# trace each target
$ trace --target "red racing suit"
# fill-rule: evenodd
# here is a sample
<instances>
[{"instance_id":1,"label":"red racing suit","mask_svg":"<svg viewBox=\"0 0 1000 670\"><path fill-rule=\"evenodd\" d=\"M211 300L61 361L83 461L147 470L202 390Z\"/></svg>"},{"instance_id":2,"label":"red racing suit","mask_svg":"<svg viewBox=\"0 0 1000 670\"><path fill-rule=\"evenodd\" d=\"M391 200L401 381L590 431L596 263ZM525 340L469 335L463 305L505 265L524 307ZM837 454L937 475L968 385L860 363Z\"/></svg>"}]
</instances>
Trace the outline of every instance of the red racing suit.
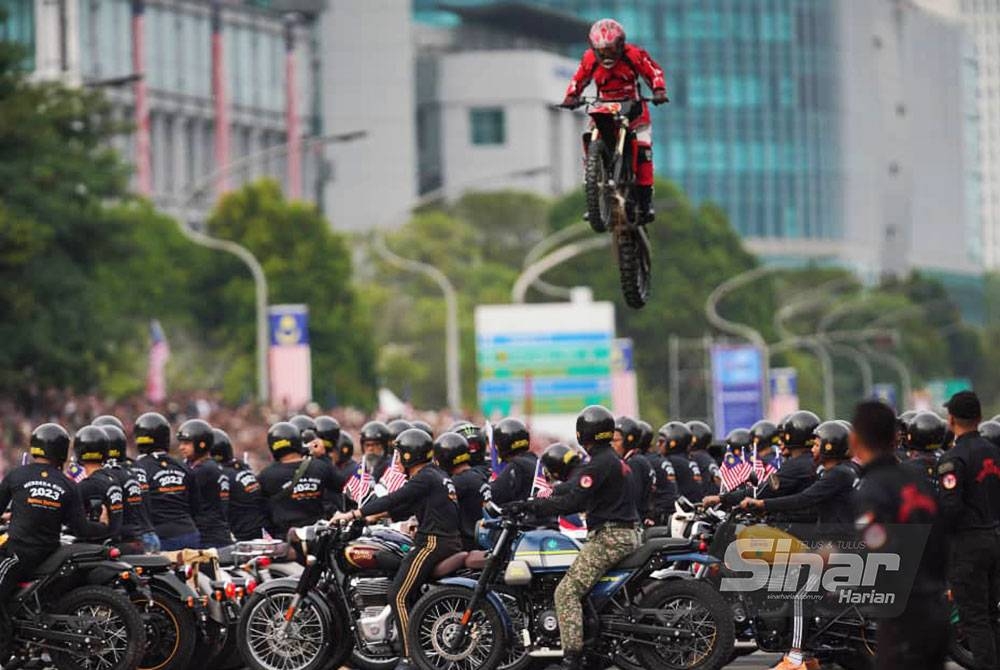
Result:
<instances>
[{"instance_id":1,"label":"red racing suit","mask_svg":"<svg viewBox=\"0 0 1000 670\"><path fill-rule=\"evenodd\" d=\"M597 87L598 97L610 100L639 99L639 76L643 78L653 91L667 89L662 69L643 48L627 43L621 58L610 68L603 67L593 50L589 49L584 53L579 67L572 79L566 92L566 97L580 97L592 80ZM641 186L652 186L654 180L652 156L652 138L648 103L642 103L642 112L631 122L631 128L635 131L637 148L634 169L637 184Z\"/></svg>"}]
</instances>

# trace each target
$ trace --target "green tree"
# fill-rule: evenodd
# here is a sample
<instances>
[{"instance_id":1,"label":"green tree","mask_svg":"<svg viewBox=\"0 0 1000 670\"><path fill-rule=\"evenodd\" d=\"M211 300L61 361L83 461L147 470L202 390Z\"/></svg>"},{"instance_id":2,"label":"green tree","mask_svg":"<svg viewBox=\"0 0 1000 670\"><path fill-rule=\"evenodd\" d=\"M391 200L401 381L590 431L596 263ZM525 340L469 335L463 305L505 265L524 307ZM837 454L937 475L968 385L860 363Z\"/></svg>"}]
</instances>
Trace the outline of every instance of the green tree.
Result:
<instances>
[{"instance_id":1,"label":"green tree","mask_svg":"<svg viewBox=\"0 0 1000 670\"><path fill-rule=\"evenodd\" d=\"M219 203L208 222L208 228L213 236L236 241L245 246L258 258L268 279L270 304L303 303L309 306L314 395L323 404L336 403L370 407L373 400L374 350L369 319L362 308L351 278L352 271L349 249L344 237L333 232L315 207L304 203L285 201L278 183L264 179L227 195ZM241 263L229 256L216 259L214 267L221 281L221 291L227 308L211 318L210 330L217 345L235 348L239 353L226 379L226 395L232 398L246 396L253 388L254 312L253 285Z\"/></svg>"}]
</instances>

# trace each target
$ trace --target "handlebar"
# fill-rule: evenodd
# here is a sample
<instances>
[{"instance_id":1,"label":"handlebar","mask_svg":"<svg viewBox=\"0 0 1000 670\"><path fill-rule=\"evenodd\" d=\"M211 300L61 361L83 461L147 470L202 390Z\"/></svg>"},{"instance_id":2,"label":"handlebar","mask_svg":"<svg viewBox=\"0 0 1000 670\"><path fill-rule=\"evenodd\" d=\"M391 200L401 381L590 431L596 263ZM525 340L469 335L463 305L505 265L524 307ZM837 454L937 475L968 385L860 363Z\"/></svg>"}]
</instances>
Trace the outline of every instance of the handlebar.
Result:
<instances>
[{"instance_id":1,"label":"handlebar","mask_svg":"<svg viewBox=\"0 0 1000 670\"><path fill-rule=\"evenodd\" d=\"M580 96L576 104L570 105L563 103L556 105L559 108L571 110L577 109L586 105L591 105L603 103L625 103L648 102L657 105L670 102L669 97L662 101L658 101L654 98L640 96L637 98L611 99L601 98L597 96Z\"/></svg>"}]
</instances>

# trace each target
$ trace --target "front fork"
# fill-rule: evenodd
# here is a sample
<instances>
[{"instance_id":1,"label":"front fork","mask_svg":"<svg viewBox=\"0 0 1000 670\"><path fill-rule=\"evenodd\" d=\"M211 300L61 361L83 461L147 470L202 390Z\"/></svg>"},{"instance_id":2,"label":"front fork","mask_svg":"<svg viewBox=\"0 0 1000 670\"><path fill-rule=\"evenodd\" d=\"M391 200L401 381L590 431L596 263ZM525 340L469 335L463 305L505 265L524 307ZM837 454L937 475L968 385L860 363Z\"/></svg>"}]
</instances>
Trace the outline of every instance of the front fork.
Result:
<instances>
[{"instance_id":1,"label":"front fork","mask_svg":"<svg viewBox=\"0 0 1000 670\"><path fill-rule=\"evenodd\" d=\"M508 526L504 526L494 545L494 550L488 557L486 563L473 591L473 594L463 612L458 633L448 644L450 652L454 652L463 646L468 638L470 625L473 614L485 597L500 565L509 543L509 535L514 531ZM499 547L500 551L496 551Z\"/></svg>"}]
</instances>

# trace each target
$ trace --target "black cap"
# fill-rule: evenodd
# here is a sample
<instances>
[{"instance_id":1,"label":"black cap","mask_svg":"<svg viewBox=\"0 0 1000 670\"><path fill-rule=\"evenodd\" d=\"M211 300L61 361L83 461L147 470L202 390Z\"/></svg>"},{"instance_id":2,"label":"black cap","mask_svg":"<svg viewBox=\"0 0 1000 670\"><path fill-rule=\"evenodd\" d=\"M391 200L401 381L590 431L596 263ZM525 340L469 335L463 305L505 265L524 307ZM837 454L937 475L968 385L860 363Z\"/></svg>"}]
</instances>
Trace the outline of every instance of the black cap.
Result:
<instances>
[{"instance_id":1,"label":"black cap","mask_svg":"<svg viewBox=\"0 0 1000 670\"><path fill-rule=\"evenodd\" d=\"M965 390L955 394L946 402L944 406L948 411L950 415L958 419L967 420L977 420L981 419L982 413L980 401L977 395L973 391Z\"/></svg>"}]
</instances>

